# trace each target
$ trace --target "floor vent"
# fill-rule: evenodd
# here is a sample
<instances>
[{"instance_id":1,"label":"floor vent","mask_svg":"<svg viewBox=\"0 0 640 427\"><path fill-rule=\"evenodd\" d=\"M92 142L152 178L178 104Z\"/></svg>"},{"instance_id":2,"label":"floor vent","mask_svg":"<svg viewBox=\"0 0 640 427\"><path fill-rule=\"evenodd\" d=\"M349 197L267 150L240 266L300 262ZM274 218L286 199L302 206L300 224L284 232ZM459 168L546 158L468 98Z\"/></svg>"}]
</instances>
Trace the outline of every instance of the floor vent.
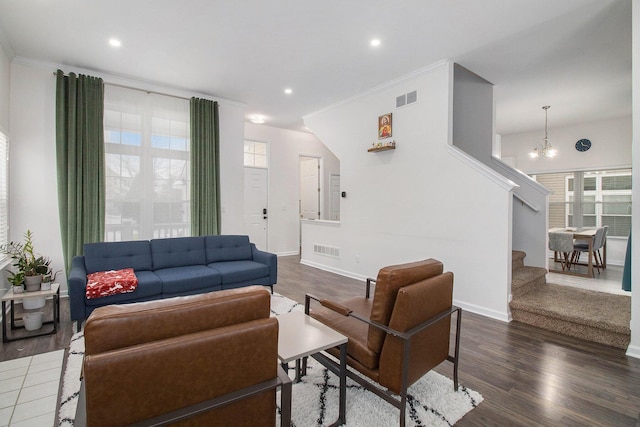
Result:
<instances>
[{"instance_id":1,"label":"floor vent","mask_svg":"<svg viewBox=\"0 0 640 427\"><path fill-rule=\"evenodd\" d=\"M315 244L313 245L314 249L314 253L316 254L338 258L340 257L340 248L336 247L329 246L325 245Z\"/></svg>"}]
</instances>

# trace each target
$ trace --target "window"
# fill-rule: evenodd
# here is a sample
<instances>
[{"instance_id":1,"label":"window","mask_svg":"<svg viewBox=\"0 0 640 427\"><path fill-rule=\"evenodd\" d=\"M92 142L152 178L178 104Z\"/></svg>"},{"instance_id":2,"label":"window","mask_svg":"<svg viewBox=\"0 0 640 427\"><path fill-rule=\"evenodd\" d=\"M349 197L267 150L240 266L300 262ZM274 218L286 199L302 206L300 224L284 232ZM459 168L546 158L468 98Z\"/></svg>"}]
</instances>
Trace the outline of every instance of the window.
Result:
<instances>
[{"instance_id":1,"label":"window","mask_svg":"<svg viewBox=\"0 0 640 427\"><path fill-rule=\"evenodd\" d=\"M190 235L190 209L189 134L190 124L188 100L106 85L104 118L105 128L106 198L105 241L115 241L186 236Z\"/></svg>"},{"instance_id":2,"label":"window","mask_svg":"<svg viewBox=\"0 0 640 427\"><path fill-rule=\"evenodd\" d=\"M594 227L608 226L608 236L628 237L630 231L631 223L631 206L632 196L631 179L631 169L592 171L565 173L542 174L535 176L536 180L552 190L549 207L549 224L550 228L571 226ZM581 211L581 222L574 218L577 211Z\"/></svg>"},{"instance_id":3,"label":"window","mask_svg":"<svg viewBox=\"0 0 640 427\"><path fill-rule=\"evenodd\" d=\"M267 143L258 141L248 140L244 140L244 167L255 167L266 168L268 167L267 150Z\"/></svg>"},{"instance_id":4,"label":"window","mask_svg":"<svg viewBox=\"0 0 640 427\"><path fill-rule=\"evenodd\" d=\"M8 188L8 140L5 134L0 131L0 245L8 244L8 225L9 211Z\"/></svg>"}]
</instances>

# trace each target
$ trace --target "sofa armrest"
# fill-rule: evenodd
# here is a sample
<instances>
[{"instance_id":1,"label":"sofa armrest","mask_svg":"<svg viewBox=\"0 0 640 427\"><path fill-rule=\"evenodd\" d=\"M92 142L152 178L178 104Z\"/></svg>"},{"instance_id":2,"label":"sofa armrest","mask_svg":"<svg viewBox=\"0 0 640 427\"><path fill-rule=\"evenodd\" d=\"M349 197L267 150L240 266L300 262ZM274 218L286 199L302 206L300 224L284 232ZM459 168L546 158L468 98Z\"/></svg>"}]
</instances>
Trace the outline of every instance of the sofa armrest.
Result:
<instances>
[{"instance_id":1,"label":"sofa armrest","mask_svg":"<svg viewBox=\"0 0 640 427\"><path fill-rule=\"evenodd\" d=\"M84 256L76 256L72 258L71 270L68 277L68 288L70 303L70 312L72 321L78 321L78 331L80 328L80 323L85 320L85 293L87 281L87 273L84 260Z\"/></svg>"},{"instance_id":2,"label":"sofa armrest","mask_svg":"<svg viewBox=\"0 0 640 427\"><path fill-rule=\"evenodd\" d=\"M277 282L277 257L275 254L259 250L254 243L251 243L252 259L256 262L269 266L270 272L270 280L273 285Z\"/></svg>"}]
</instances>

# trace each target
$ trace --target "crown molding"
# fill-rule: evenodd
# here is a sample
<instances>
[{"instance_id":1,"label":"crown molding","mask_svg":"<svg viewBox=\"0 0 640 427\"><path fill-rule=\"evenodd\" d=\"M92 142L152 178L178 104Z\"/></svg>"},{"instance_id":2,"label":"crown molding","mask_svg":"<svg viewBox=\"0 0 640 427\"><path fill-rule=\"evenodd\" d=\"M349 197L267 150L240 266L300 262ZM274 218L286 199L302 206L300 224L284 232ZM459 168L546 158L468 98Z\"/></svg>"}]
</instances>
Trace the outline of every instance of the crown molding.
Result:
<instances>
[{"instance_id":1,"label":"crown molding","mask_svg":"<svg viewBox=\"0 0 640 427\"><path fill-rule=\"evenodd\" d=\"M59 69L67 73L72 72L78 74L88 74L93 76L102 78L105 84L110 84L128 87L135 89L189 99L193 97L208 99L219 102L220 105L235 107L245 109L246 103L241 102L219 97L209 94L201 93L189 90L176 86L171 86L161 83L149 80L141 79L125 75L104 72L97 70L83 68L43 61L25 57L18 56L13 59L13 63L20 64L53 72Z\"/></svg>"}]
</instances>

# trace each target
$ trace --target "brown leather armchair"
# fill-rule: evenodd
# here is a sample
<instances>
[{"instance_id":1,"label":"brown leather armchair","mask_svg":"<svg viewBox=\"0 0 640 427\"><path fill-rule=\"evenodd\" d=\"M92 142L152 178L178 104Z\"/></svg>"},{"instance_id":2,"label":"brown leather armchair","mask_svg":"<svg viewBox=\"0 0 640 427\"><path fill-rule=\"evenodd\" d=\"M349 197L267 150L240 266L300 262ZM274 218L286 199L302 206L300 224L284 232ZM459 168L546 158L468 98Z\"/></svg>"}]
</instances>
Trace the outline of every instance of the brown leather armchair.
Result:
<instances>
[{"instance_id":1,"label":"brown leather armchair","mask_svg":"<svg viewBox=\"0 0 640 427\"><path fill-rule=\"evenodd\" d=\"M85 330L85 356L83 366L83 379L76 425L102 426L139 425L274 426L276 414L276 388L282 386L281 419L283 426L290 426L291 396L291 381L279 365L277 356L278 321L270 317L270 293L260 285L243 288L141 303L107 306L96 309L87 320Z\"/></svg>"},{"instance_id":2,"label":"brown leather armchair","mask_svg":"<svg viewBox=\"0 0 640 427\"><path fill-rule=\"evenodd\" d=\"M311 295L306 296L305 311L311 316L348 337L346 364L387 389L383 389L348 369L347 375L352 379L400 409L400 425L405 426L405 411L407 396L407 388L430 370L446 360L453 362L454 390L458 390L458 367L459 335L462 309L452 305L453 273L443 271L443 264L433 258L422 261L385 267L380 270L376 279L367 279L365 298L359 297L338 303L327 300L321 300ZM456 313L456 325L454 355L449 355L451 319ZM311 300L319 301L323 307L310 308ZM373 299L369 298L371 283L376 283ZM336 348L328 352L337 357ZM327 363L336 363L332 359L325 357ZM392 393L401 396L396 398Z\"/></svg>"}]
</instances>

